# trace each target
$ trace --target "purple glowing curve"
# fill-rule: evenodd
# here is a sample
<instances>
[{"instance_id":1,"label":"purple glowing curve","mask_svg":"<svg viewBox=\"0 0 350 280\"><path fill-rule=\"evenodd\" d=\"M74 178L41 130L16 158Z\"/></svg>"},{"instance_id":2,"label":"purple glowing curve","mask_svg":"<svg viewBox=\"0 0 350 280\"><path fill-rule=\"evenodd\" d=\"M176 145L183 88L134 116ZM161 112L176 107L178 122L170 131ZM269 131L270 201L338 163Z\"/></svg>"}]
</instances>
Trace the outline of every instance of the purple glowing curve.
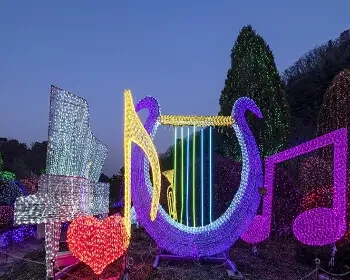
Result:
<instances>
[{"instance_id":1,"label":"purple glowing curve","mask_svg":"<svg viewBox=\"0 0 350 280\"><path fill-rule=\"evenodd\" d=\"M249 226L247 231L242 235L242 239L249 243L256 243L261 242L268 238L271 228L272 203L275 166L276 164L329 145L334 144L334 189L333 208L328 208L320 207L309 210L302 213L296 218L293 224L293 231L296 238L304 244L315 246L320 246L334 243L344 235L346 230L346 177L347 155L347 128L342 128L292 148L273 155L267 158L265 162L265 187L267 190L267 194L264 198L262 215L257 215Z\"/></svg>"},{"instance_id":2,"label":"purple glowing curve","mask_svg":"<svg viewBox=\"0 0 350 280\"><path fill-rule=\"evenodd\" d=\"M262 173L262 165L257 145L253 136L245 119L245 112L249 110L259 117L262 117L260 110L252 100L248 98L240 98L235 103L232 114L236 121L233 127L237 135L242 151L243 162L242 167L241 183L237 193L227 210L222 216L210 224L200 227L189 227L179 223L172 219L160 205L156 219L152 222L149 215L151 206L152 192L149 169L149 163L140 147L135 145L132 154L132 200L140 222L155 241L160 248L176 255L195 258L214 255L222 252L229 248L240 236L247 228L257 211L260 199L260 195L258 189L262 184L263 180ZM136 111L146 108L150 111L144 127L151 137L154 137L158 123L158 118L160 113L158 102L153 97L145 97L136 106Z\"/></svg>"}]
</instances>

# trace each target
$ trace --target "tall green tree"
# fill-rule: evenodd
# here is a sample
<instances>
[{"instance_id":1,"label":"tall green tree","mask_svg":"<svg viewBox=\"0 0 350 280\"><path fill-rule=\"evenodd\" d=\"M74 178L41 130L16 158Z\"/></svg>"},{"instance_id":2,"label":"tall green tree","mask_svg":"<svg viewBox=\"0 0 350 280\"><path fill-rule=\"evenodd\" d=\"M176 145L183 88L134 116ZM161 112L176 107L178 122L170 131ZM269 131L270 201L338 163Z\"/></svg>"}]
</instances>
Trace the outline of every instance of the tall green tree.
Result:
<instances>
[{"instance_id":1,"label":"tall green tree","mask_svg":"<svg viewBox=\"0 0 350 280\"><path fill-rule=\"evenodd\" d=\"M249 24L242 29L237 39L231 52L231 66L227 74L224 88L221 92L220 103L220 110L219 115L230 116L233 105L238 98L245 96L254 100L262 112L263 116L262 120L256 118L251 115L247 116L258 144L261 155L266 157L284 148L287 143L289 135L289 121L290 117L289 108L287 101L275 63L273 54L269 47L262 37L257 34ZM236 160L241 160L241 154L237 139L232 128L227 128L222 138L221 153Z\"/></svg>"}]
</instances>

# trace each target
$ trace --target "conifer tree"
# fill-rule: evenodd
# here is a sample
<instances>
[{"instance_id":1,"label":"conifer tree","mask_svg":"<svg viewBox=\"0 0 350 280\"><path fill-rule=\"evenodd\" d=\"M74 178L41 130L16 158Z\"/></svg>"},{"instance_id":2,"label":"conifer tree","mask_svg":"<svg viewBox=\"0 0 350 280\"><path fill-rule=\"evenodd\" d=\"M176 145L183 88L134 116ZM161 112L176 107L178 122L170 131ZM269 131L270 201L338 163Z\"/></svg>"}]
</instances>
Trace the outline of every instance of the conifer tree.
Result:
<instances>
[{"instance_id":1,"label":"conifer tree","mask_svg":"<svg viewBox=\"0 0 350 280\"><path fill-rule=\"evenodd\" d=\"M289 124L290 116L289 107L274 60L272 52L264 39L255 32L249 24L242 29L237 39L231 52L231 66L227 74L224 88L221 93L220 102L220 110L219 115L230 116L233 105L238 98L246 96L254 100L261 110L264 118L261 120L251 116L247 116L255 138L259 146L259 150L262 157L266 157L279 151L284 148L287 143L289 135ZM223 137L220 153L237 160L241 160L241 154L237 139L232 128L227 128Z\"/></svg>"}]
</instances>

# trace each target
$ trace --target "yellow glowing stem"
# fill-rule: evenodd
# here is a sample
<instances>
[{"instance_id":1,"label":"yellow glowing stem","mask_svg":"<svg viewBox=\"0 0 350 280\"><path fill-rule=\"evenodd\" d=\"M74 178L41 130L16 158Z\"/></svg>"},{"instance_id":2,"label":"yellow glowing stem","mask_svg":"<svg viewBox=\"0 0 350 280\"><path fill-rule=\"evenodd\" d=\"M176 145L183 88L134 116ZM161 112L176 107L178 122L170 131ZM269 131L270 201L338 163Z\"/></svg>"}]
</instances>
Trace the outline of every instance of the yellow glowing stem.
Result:
<instances>
[{"instance_id":1,"label":"yellow glowing stem","mask_svg":"<svg viewBox=\"0 0 350 280\"><path fill-rule=\"evenodd\" d=\"M131 224L130 214L131 204L131 148L132 142L138 145L145 153L150 163L153 177L153 184L152 201L150 213L150 217L152 221L155 220L157 214L159 203L161 184L161 174L159 161L157 152L151 138L143 126L136 112L130 90L124 90L124 97L125 98L124 109L125 113L124 118L124 155L125 177L125 193L124 220L127 232L130 236Z\"/></svg>"},{"instance_id":2,"label":"yellow glowing stem","mask_svg":"<svg viewBox=\"0 0 350 280\"><path fill-rule=\"evenodd\" d=\"M211 126L232 126L234 122L234 119L230 116L188 116L166 115L161 115L159 118L159 123L163 125L180 126L196 126L200 127Z\"/></svg>"}]
</instances>

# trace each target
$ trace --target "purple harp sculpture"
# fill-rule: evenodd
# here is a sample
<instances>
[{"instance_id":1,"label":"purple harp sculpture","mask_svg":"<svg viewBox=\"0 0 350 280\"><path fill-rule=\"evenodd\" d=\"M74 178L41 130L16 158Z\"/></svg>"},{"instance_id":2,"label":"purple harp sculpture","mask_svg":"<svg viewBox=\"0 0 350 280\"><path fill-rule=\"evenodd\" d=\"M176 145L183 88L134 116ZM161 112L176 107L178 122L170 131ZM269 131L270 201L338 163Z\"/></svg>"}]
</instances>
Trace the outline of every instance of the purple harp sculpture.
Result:
<instances>
[{"instance_id":1,"label":"purple harp sculpture","mask_svg":"<svg viewBox=\"0 0 350 280\"><path fill-rule=\"evenodd\" d=\"M279 163L326 146L334 143L334 185L333 208L320 207L309 210L302 213L296 218L293 224L293 231L296 238L303 243L312 246L319 246L331 244L342 238L346 231L346 178L347 156L347 128L342 128L287 150L275 154L269 157L265 161L265 187L267 190L267 194L264 198L262 215L258 215L254 218L246 232L242 235L242 239L249 243L257 243L263 241L268 238L271 230L271 224L272 206L275 165Z\"/></svg>"},{"instance_id":2,"label":"purple harp sculpture","mask_svg":"<svg viewBox=\"0 0 350 280\"><path fill-rule=\"evenodd\" d=\"M239 189L227 210L223 215L213 222L207 225L198 227L191 227L183 225L172 219L164 209L159 205L157 217L153 222L150 218L150 212L152 196L152 188L150 177L149 162L141 148L135 144L132 153L132 179L131 183L132 189L132 199L140 224L142 224L150 235L156 242L159 248L178 256L192 258L210 257L223 252L228 249L241 235L245 231L256 214L260 199L258 188L262 186L263 180L262 165L257 145L245 118L245 112L249 110L259 117L262 117L260 110L252 100L248 98L241 98L236 101L232 113L232 115L235 120L233 127L237 135L242 152L243 163L242 168L241 181ZM148 109L149 114L144 126L148 134L153 138L159 123L158 120L160 113L158 102L153 97L145 97L135 107L136 113L142 109Z\"/></svg>"}]
</instances>

